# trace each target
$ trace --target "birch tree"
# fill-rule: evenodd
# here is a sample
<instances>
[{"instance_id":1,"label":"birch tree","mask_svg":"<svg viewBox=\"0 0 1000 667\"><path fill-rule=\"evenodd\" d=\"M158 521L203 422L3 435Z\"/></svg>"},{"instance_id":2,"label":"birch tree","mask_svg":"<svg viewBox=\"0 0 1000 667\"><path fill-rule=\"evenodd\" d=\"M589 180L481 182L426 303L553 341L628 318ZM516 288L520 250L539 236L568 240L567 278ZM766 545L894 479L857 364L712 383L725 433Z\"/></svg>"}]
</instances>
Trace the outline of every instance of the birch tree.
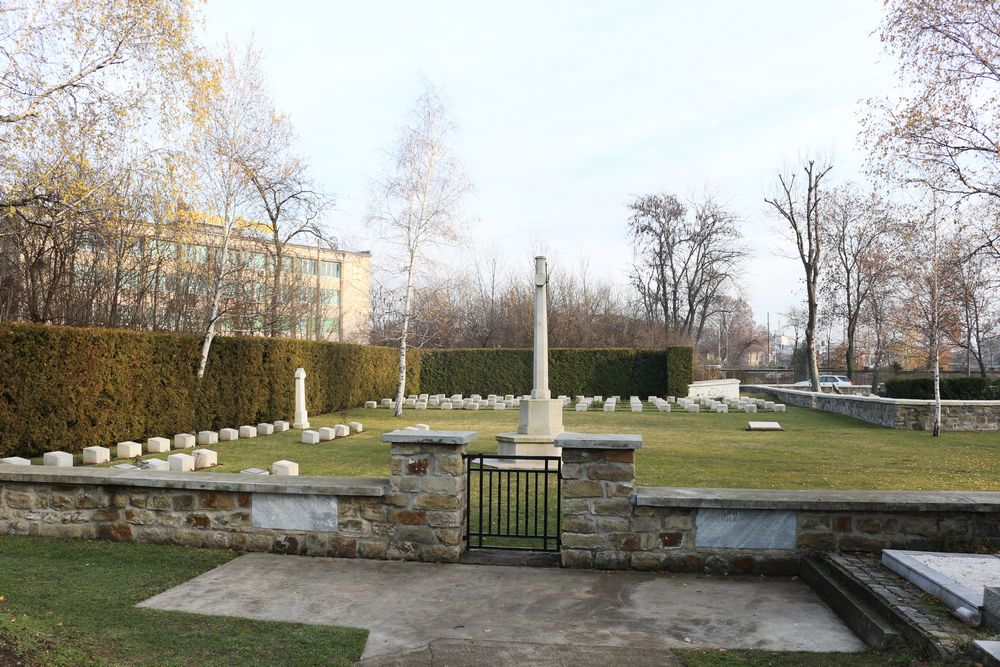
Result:
<instances>
[{"instance_id":1,"label":"birch tree","mask_svg":"<svg viewBox=\"0 0 1000 667\"><path fill-rule=\"evenodd\" d=\"M209 286L209 300L197 377L201 379L204 375L210 350L220 320L226 313L226 299L233 291L229 279L234 269L231 258L231 249L238 221L245 218L247 208L253 194L244 167L244 151L253 144L253 124L250 116L262 97L262 85L260 73L260 54L250 45L240 57L229 44L219 65L221 85L210 94L204 119L194 127L190 151L201 189L200 211L194 211L190 222L194 231L207 230L206 239L215 240L215 249Z\"/></svg>"},{"instance_id":2,"label":"birch tree","mask_svg":"<svg viewBox=\"0 0 1000 667\"><path fill-rule=\"evenodd\" d=\"M401 129L396 145L389 155L389 164L385 175L372 183L369 220L381 229L386 242L399 251L404 287L399 338L399 372L395 416L401 416L405 390L407 359L407 347L413 304L415 279L419 265L431 247L459 241L463 216L463 200L472 187L464 167L452 152L450 143L456 128L438 91L431 84L426 84L418 97L406 125Z\"/></svg>"},{"instance_id":3,"label":"birch tree","mask_svg":"<svg viewBox=\"0 0 1000 667\"><path fill-rule=\"evenodd\" d=\"M866 119L866 132L875 165L883 174L953 197L984 196L996 201L1000 198L1000 94L1000 7L995 1L923 0L888 0L880 37L887 51L897 61L899 78L908 94L893 100L876 100L871 103L872 112Z\"/></svg>"},{"instance_id":4,"label":"birch tree","mask_svg":"<svg viewBox=\"0 0 1000 667\"><path fill-rule=\"evenodd\" d=\"M833 165L823 164L817 165L815 160L809 159L801 166L805 177L805 192L797 182L797 173L778 174L779 186L774 197L764 199L788 225L804 272L807 314L805 333L808 372L813 391L820 391L816 336L818 313L818 290L823 258L822 245L824 219L820 206L823 200L822 193L825 179Z\"/></svg>"}]
</instances>

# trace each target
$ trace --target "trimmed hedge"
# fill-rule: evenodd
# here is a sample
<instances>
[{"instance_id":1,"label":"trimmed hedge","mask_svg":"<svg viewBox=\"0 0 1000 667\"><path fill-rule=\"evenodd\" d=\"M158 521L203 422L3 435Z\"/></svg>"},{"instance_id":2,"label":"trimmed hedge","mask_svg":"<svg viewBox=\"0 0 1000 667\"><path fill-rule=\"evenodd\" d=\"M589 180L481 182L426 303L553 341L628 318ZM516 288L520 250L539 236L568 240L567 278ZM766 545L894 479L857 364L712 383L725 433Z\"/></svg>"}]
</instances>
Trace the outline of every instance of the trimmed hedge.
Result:
<instances>
[{"instance_id":1,"label":"trimmed hedge","mask_svg":"<svg viewBox=\"0 0 1000 667\"><path fill-rule=\"evenodd\" d=\"M666 395L669 391L670 351L623 349L568 349L550 349L549 360L550 388L554 394L579 395ZM425 350L421 352L420 373L420 389L426 393L468 394L487 391L502 394L525 395L532 390L532 351L528 349L463 349L459 350ZM693 353L690 347L672 348L674 357L686 363L675 363L674 385L683 387L679 394L687 396L687 385L692 381Z\"/></svg>"},{"instance_id":2,"label":"trimmed hedge","mask_svg":"<svg viewBox=\"0 0 1000 667\"><path fill-rule=\"evenodd\" d=\"M940 383L941 396L943 400L1000 400L1000 378L965 377L941 378ZM934 398L933 378L899 378L886 381L886 396L892 398L929 400Z\"/></svg>"},{"instance_id":3,"label":"trimmed hedge","mask_svg":"<svg viewBox=\"0 0 1000 667\"><path fill-rule=\"evenodd\" d=\"M693 382L695 365L693 348L689 346L668 346L665 352L666 374L666 395L677 396L688 396L688 385Z\"/></svg>"},{"instance_id":4,"label":"trimmed hedge","mask_svg":"<svg viewBox=\"0 0 1000 667\"><path fill-rule=\"evenodd\" d=\"M376 396L394 396L398 370L397 350L389 348L283 339L217 337L213 343L205 376L199 384L195 377L202 339L194 335L64 327L0 323L0 456L31 456L57 449L74 453L89 445L106 445L121 441L290 418L294 411L294 371L298 366L307 369L307 404L310 412L318 413L358 406ZM419 355L409 361L410 392L418 391Z\"/></svg>"}]
</instances>

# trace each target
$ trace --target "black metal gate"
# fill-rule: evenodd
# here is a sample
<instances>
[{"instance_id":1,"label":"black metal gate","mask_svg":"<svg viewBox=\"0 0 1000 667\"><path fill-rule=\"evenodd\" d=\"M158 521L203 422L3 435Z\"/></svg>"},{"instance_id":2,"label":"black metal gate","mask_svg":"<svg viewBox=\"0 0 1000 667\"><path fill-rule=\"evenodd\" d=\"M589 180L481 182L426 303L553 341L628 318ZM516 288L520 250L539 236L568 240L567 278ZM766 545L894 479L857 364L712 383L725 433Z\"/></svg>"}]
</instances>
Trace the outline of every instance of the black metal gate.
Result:
<instances>
[{"instance_id":1,"label":"black metal gate","mask_svg":"<svg viewBox=\"0 0 1000 667\"><path fill-rule=\"evenodd\" d=\"M466 541L469 548L495 549L518 549L555 552L560 550L561 478L561 458L557 456L517 456L490 454L466 454L465 458L467 477Z\"/></svg>"}]
</instances>

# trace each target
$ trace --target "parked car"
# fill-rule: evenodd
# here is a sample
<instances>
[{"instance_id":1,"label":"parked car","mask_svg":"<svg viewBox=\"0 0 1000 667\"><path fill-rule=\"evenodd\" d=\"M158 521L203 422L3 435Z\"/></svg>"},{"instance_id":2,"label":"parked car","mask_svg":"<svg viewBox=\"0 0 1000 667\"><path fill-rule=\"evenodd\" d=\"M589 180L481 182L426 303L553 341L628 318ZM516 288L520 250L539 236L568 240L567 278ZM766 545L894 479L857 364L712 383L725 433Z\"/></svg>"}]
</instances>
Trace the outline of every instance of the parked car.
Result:
<instances>
[{"instance_id":1,"label":"parked car","mask_svg":"<svg viewBox=\"0 0 1000 667\"><path fill-rule=\"evenodd\" d=\"M820 375L819 379L821 387L835 387L852 386L851 382L846 376L826 375ZM794 383L794 387L807 387L811 386L810 380L805 380Z\"/></svg>"}]
</instances>

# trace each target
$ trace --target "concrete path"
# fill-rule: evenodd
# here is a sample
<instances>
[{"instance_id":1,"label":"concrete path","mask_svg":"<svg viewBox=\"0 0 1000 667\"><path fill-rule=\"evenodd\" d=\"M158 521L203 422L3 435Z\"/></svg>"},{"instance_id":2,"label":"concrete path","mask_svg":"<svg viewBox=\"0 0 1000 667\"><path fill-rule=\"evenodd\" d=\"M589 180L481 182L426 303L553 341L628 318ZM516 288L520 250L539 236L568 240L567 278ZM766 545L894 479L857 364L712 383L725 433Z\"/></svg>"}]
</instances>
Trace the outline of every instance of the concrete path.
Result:
<instances>
[{"instance_id":1,"label":"concrete path","mask_svg":"<svg viewBox=\"0 0 1000 667\"><path fill-rule=\"evenodd\" d=\"M370 664L395 665L390 655L406 653L414 664L447 664L432 660L435 645L441 654L473 650L484 642L498 642L511 648L511 664L527 664L517 650L536 650L541 657L552 644L582 648L650 649L662 654L666 665L670 647L758 648L775 650L858 651L865 647L803 582L789 579L735 578L472 565L451 565L248 554L143 602L138 606L195 613L364 628L370 632L363 657L386 656Z\"/></svg>"}]
</instances>

